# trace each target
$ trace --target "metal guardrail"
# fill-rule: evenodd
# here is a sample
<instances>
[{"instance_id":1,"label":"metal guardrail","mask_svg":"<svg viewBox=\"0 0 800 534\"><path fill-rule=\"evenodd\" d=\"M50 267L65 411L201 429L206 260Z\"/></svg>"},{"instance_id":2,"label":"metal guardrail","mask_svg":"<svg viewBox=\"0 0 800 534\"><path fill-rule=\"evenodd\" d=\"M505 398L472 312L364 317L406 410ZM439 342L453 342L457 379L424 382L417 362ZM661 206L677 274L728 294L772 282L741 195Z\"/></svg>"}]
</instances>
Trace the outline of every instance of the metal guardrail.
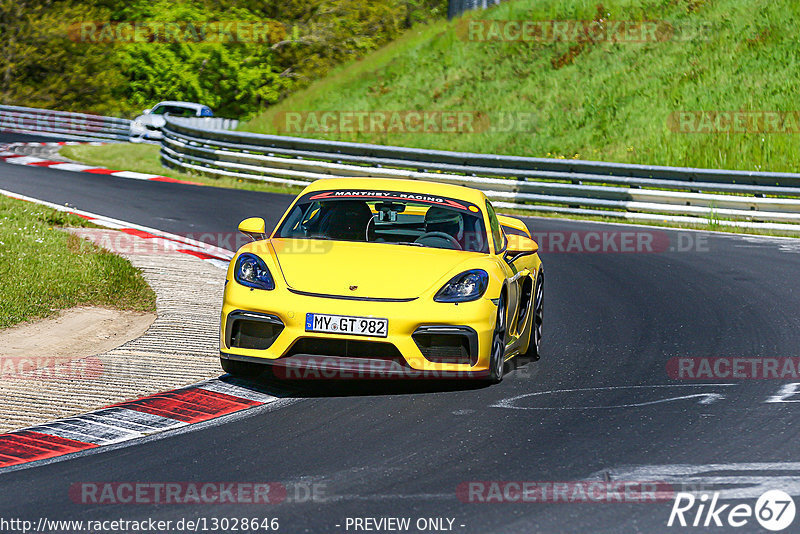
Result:
<instances>
[{"instance_id":1,"label":"metal guardrail","mask_svg":"<svg viewBox=\"0 0 800 534\"><path fill-rule=\"evenodd\" d=\"M0 131L4 131L45 136L78 141L127 141L130 136L130 120L119 118L80 113L69 112L14 106L0 105Z\"/></svg>"},{"instance_id":2,"label":"metal guardrail","mask_svg":"<svg viewBox=\"0 0 800 534\"><path fill-rule=\"evenodd\" d=\"M78 141L132 141L131 128L132 120L120 118L80 113L14 106L0 105L0 131L46 136ZM181 119L187 124L199 128L217 130L231 130L238 126L239 120L216 117L194 117Z\"/></svg>"},{"instance_id":3,"label":"metal guardrail","mask_svg":"<svg viewBox=\"0 0 800 534\"><path fill-rule=\"evenodd\" d=\"M800 174L713 170L465 153L266 135L200 128L181 118L167 118L161 150L162 163L179 170L292 185L305 185L313 180L339 176L405 178L451 183L483 190L496 207L529 211L602 216L629 220L702 223L769 229L800 233Z\"/></svg>"},{"instance_id":4,"label":"metal guardrail","mask_svg":"<svg viewBox=\"0 0 800 534\"><path fill-rule=\"evenodd\" d=\"M181 117L182 123L194 127L215 130L233 130L238 127L239 121L235 119L230 119L218 117Z\"/></svg>"}]
</instances>

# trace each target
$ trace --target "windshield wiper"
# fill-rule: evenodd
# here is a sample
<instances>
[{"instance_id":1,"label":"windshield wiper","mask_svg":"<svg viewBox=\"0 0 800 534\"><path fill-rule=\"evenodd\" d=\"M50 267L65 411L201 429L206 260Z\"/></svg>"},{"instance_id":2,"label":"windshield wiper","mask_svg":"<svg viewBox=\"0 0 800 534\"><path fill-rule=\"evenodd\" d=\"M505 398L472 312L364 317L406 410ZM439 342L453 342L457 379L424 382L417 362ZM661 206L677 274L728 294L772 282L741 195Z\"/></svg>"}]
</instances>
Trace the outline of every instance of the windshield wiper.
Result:
<instances>
[{"instance_id":1,"label":"windshield wiper","mask_svg":"<svg viewBox=\"0 0 800 534\"><path fill-rule=\"evenodd\" d=\"M426 247L424 244L415 242L387 242L387 244L405 245L407 246Z\"/></svg>"}]
</instances>

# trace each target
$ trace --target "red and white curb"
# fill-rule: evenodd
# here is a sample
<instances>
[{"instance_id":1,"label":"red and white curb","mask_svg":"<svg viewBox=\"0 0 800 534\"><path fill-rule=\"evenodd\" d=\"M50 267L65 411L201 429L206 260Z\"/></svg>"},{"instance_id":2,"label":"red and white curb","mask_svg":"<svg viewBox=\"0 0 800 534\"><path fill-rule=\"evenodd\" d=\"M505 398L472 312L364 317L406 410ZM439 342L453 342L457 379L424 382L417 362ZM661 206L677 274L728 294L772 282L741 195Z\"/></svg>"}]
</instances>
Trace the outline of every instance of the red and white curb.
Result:
<instances>
[{"instance_id":1,"label":"red and white curb","mask_svg":"<svg viewBox=\"0 0 800 534\"><path fill-rule=\"evenodd\" d=\"M121 231L139 238L154 240L153 245L158 248L192 255L223 269L227 269L229 262L235 254L231 251L195 240L143 226L29 197L0 189L1 195L46 206L61 211L77 215L97 225ZM16 143L0 145L0 159L8 163L52 168L71 171L110 175L124 178L194 184L194 183L161 176L138 173L130 171L114 171L102 168L47 160L30 156L21 155L9 150L20 146L70 146L87 144L93 146L106 144L101 142L37 142L35 143Z\"/></svg>"},{"instance_id":2,"label":"red and white curb","mask_svg":"<svg viewBox=\"0 0 800 534\"><path fill-rule=\"evenodd\" d=\"M199 423L273 402L279 398L214 379L192 386L117 404L83 415L66 418L0 435L0 470L37 461L55 458L104 446L117 444L193 424ZM158 240L174 251L193 255L226 270L233 253L229 250L151 228L17 194L6 190L0 190L1 195L30 202L77 215L100 226L118 230L142 238Z\"/></svg>"},{"instance_id":3,"label":"red and white curb","mask_svg":"<svg viewBox=\"0 0 800 534\"><path fill-rule=\"evenodd\" d=\"M0 435L0 469L121 443L221 417L271 403L280 399L271 395L222 381L218 379L212 379L198 384L117 404L92 412L10 432Z\"/></svg>"},{"instance_id":4,"label":"red and white curb","mask_svg":"<svg viewBox=\"0 0 800 534\"><path fill-rule=\"evenodd\" d=\"M195 185L205 185L200 183L158 175L128 171L113 170L102 167L51 160L17 153L13 151L14 148L40 146L66 146L83 145L98 146L106 144L101 142L90 142L86 143L78 142L36 142L34 143L14 143L0 146L0 160L10 164L33 166L75 172L83 172L131 179Z\"/></svg>"},{"instance_id":5,"label":"red and white curb","mask_svg":"<svg viewBox=\"0 0 800 534\"><path fill-rule=\"evenodd\" d=\"M33 462L41 461L121 443L211 420L274 402L278 397L215 379L198 384L117 404L92 412L10 432L0 435L0 469L10 468ZM26 196L0 189L0 195L49 207L58 211L72 213L101 226L118 230L142 238L159 240L173 250L195 256L225 269L234 253L229 250L151 228Z\"/></svg>"},{"instance_id":6,"label":"red and white curb","mask_svg":"<svg viewBox=\"0 0 800 534\"><path fill-rule=\"evenodd\" d=\"M10 198L26 201L49 207L56 210L73 214L88 220L97 225L121 231L140 238L158 240L153 244L159 247L194 256L225 270L234 255L233 251L174 234L148 227L61 205L29 197L5 190L0 189L0 194Z\"/></svg>"},{"instance_id":7,"label":"red and white curb","mask_svg":"<svg viewBox=\"0 0 800 534\"><path fill-rule=\"evenodd\" d=\"M33 147L38 146L74 146L79 145L100 146L108 144L104 142L89 142L69 141L65 142L18 142L2 144L0 147L4 150L11 148L29 146Z\"/></svg>"}]
</instances>

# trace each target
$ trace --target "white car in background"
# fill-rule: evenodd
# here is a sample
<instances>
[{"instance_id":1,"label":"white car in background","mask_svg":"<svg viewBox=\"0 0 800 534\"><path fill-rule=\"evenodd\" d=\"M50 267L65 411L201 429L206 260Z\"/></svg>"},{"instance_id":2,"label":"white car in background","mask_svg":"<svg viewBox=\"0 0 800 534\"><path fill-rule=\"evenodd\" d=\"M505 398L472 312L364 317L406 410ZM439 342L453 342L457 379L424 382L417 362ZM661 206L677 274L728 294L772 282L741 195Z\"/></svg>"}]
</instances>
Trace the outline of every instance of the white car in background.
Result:
<instances>
[{"instance_id":1,"label":"white car in background","mask_svg":"<svg viewBox=\"0 0 800 534\"><path fill-rule=\"evenodd\" d=\"M144 110L142 115L138 116L131 122L130 131L130 140L133 142L140 142L145 139L150 140L157 140L162 138L161 128L166 124L165 115L168 114L173 117L213 117L214 113L209 107L198 103L175 101L164 101L157 104L152 108Z\"/></svg>"}]
</instances>

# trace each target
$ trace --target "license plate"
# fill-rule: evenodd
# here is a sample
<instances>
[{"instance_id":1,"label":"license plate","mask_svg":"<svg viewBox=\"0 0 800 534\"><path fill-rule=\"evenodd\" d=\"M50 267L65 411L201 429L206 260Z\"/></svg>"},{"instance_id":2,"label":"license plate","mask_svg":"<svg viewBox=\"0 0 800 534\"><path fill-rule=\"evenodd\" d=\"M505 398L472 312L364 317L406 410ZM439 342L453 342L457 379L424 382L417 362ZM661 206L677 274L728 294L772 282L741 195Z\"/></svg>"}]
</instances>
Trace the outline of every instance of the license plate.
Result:
<instances>
[{"instance_id":1,"label":"license plate","mask_svg":"<svg viewBox=\"0 0 800 534\"><path fill-rule=\"evenodd\" d=\"M306 321L305 330L311 332L319 332L339 334L357 335L377 337L387 337L388 333L388 319L379 318L359 317L344 316L323 314L306 313Z\"/></svg>"}]
</instances>

